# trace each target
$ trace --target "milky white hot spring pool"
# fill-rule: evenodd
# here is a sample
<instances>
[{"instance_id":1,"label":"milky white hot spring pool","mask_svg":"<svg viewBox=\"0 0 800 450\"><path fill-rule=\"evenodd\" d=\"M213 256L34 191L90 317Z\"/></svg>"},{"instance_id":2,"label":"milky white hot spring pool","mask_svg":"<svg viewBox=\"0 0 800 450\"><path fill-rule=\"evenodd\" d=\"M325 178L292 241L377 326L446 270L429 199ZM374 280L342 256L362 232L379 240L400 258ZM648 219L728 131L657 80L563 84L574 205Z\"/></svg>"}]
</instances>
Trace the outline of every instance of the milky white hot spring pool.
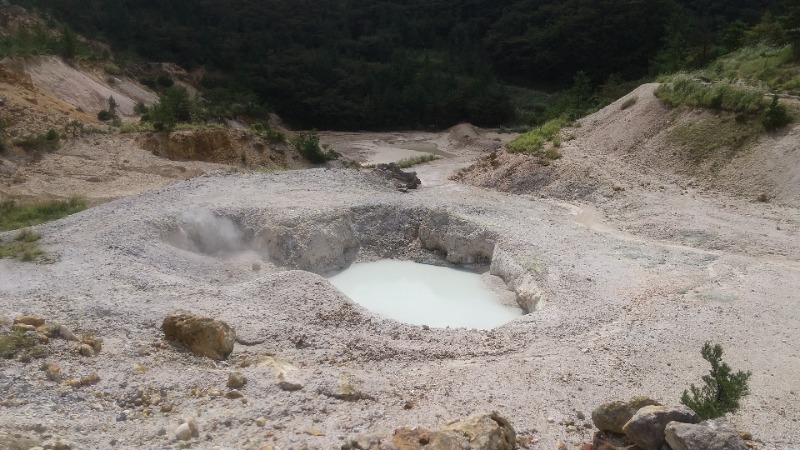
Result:
<instances>
[{"instance_id":1,"label":"milky white hot spring pool","mask_svg":"<svg viewBox=\"0 0 800 450\"><path fill-rule=\"evenodd\" d=\"M485 283L480 275L465 271L417 263L409 261L382 260L375 262L356 264L329 279L331 283L353 300L376 314L405 323L435 327L462 327L480 329L490 329L506 323L523 314L521 309L501 304L498 297Z\"/></svg>"}]
</instances>

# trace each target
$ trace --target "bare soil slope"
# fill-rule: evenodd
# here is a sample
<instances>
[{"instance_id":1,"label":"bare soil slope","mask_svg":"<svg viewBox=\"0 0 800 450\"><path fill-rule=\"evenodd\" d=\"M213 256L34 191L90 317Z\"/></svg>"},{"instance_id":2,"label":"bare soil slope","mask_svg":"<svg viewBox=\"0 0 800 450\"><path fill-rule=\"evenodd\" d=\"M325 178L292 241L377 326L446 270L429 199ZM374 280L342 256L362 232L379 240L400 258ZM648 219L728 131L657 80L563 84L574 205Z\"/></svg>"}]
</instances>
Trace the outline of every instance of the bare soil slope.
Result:
<instances>
[{"instance_id":1,"label":"bare soil slope","mask_svg":"<svg viewBox=\"0 0 800 450\"><path fill-rule=\"evenodd\" d=\"M80 70L67 64L60 57L48 56L33 58L25 63L25 72L36 86L58 98L90 114L96 115L100 110L107 109L109 97L113 97L118 105L119 112L125 116L132 117L134 107L139 101L149 105L159 100L156 93L130 79L86 70Z\"/></svg>"},{"instance_id":2,"label":"bare soil slope","mask_svg":"<svg viewBox=\"0 0 800 450\"><path fill-rule=\"evenodd\" d=\"M25 62L18 60L2 60L0 64L0 118L4 125L7 135L12 138L18 138L41 132L50 128L63 129L70 121L75 120L89 124L97 124L96 113L92 114L81 110L76 106L55 96L50 92L41 88L33 83L30 77L25 71Z\"/></svg>"},{"instance_id":3,"label":"bare soil slope","mask_svg":"<svg viewBox=\"0 0 800 450\"><path fill-rule=\"evenodd\" d=\"M111 77L89 67L71 66L58 57L4 59L0 64L0 119L5 125L9 143L43 133L51 129L59 131L62 137L58 149L52 152L25 149L11 145L0 157L0 198L35 200L81 196L95 203L130 195L192 177L214 169L239 168L265 170L305 168L308 164L291 145L284 143L271 143L245 130L223 129L205 129L178 131L170 133L123 133L98 121L97 112L108 107L108 97L113 96L124 116L132 116L134 105L139 101L150 103L157 100L156 94L130 79ZM292 134L277 124L274 128Z\"/></svg>"},{"instance_id":4,"label":"bare soil slope","mask_svg":"<svg viewBox=\"0 0 800 450\"><path fill-rule=\"evenodd\" d=\"M563 145L558 151L564 156L546 167L527 156L500 151L485 158L472 167L459 174L458 179L467 183L514 192L536 192L561 198L600 200L633 185L642 185L650 190L665 189L669 186L684 191L691 187L720 191L754 200L762 192L775 201L800 206L800 142L797 138L800 127L795 127L773 134L760 133L757 137L722 145L698 156L698 147L711 146L708 142L682 142L675 137L703 125L710 127L709 135L717 128L736 129L734 115L681 108L671 109L660 102L653 94L657 84L646 84L600 111L579 121L578 126L561 130ZM623 110L622 105L631 98L637 99L633 105ZM701 128L692 138L703 141ZM759 127L757 123L743 126Z\"/></svg>"}]
</instances>

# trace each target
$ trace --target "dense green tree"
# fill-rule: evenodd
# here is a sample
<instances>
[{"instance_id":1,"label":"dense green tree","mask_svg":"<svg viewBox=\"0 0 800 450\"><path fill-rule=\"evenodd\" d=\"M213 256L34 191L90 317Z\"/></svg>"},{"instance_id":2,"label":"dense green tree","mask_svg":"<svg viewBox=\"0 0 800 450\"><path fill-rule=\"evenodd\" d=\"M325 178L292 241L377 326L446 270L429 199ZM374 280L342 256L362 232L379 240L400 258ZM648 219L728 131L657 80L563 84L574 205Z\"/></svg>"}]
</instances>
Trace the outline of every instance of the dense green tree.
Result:
<instances>
[{"instance_id":1,"label":"dense green tree","mask_svg":"<svg viewBox=\"0 0 800 450\"><path fill-rule=\"evenodd\" d=\"M78 43L77 36L71 28L65 26L61 28L59 42L58 40L59 54L66 59L72 59L77 55L78 47Z\"/></svg>"},{"instance_id":2,"label":"dense green tree","mask_svg":"<svg viewBox=\"0 0 800 450\"><path fill-rule=\"evenodd\" d=\"M514 113L505 85L568 89L575 73L584 72L591 87L615 75L624 81L648 75L652 61L664 71L708 62L720 51L731 51L746 36L741 32L759 21L767 10L781 19L797 0L312 0L21 0L17 2L46 12L83 34L109 41L117 51L129 52L154 61L173 61L191 69L202 66L209 75L204 81L207 115L264 114L267 104L295 126L327 128L358 128L445 127L464 120L491 126L510 121ZM789 36L798 28L776 19ZM670 21L677 13L684 19L680 22Z\"/></svg>"},{"instance_id":3,"label":"dense green tree","mask_svg":"<svg viewBox=\"0 0 800 450\"><path fill-rule=\"evenodd\" d=\"M146 114L141 117L143 121L151 122L156 130L171 131L178 122L192 122L191 112L193 107L188 93L186 89L180 86L174 86L169 88L156 104L153 105Z\"/></svg>"}]
</instances>

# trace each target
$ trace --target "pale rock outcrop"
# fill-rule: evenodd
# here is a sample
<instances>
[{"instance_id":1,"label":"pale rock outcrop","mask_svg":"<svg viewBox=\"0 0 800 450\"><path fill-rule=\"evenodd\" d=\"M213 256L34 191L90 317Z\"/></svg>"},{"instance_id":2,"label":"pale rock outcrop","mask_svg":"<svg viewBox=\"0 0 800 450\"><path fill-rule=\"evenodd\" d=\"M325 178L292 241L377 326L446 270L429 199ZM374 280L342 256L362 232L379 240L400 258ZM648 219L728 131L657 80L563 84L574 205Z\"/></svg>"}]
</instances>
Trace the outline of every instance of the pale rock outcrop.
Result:
<instances>
[{"instance_id":1,"label":"pale rock outcrop","mask_svg":"<svg viewBox=\"0 0 800 450\"><path fill-rule=\"evenodd\" d=\"M202 317L187 313L178 313L166 317L163 322L162 328L166 338L180 342L189 349L192 353L218 360L226 359L233 350L235 341L235 334L232 328L224 322L207 317Z\"/></svg>"},{"instance_id":2,"label":"pale rock outcrop","mask_svg":"<svg viewBox=\"0 0 800 450\"><path fill-rule=\"evenodd\" d=\"M665 429L667 424L674 421L686 423L698 423L699 419L696 413L689 408L681 405L676 407L660 406L646 406L638 410L634 416L624 425L623 430L628 440L640 447L643 450L660 450L666 441L665 436Z\"/></svg>"},{"instance_id":3,"label":"pale rock outcrop","mask_svg":"<svg viewBox=\"0 0 800 450\"><path fill-rule=\"evenodd\" d=\"M393 181L395 186L398 190L405 191L409 189L415 189L422 184L415 171L404 172L396 163L389 163L387 164L377 164L374 171L389 180Z\"/></svg>"},{"instance_id":4,"label":"pale rock outcrop","mask_svg":"<svg viewBox=\"0 0 800 450\"><path fill-rule=\"evenodd\" d=\"M447 261L456 264L466 264L481 263L491 261L495 246L496 238L495 234L484 229L471 222L455 217L444 210L435 210L422 220L419 227L419 238L424 248L443 252Z\"/></svg>"},{"instance_id":5,"label":"pale rock outcrop","mask_svg":"<svg viewBox=\"0 0 800 450\"><path fill-rule=\"evenodd\" d=\"M628 402L616 401L603 404L592 411L592 420L595 426L602 431L608 431L619 434L623 434L623 427L636 413L640 409L646 406L659 406L660 403L646 396L638 396L631 398Z\"/></svg>"},{"instance_id":6,"label":"pale rock outcrop","mask_svg":"<svg viewBox=\"0 0 800 450\"><path fill-rule=\"evenodd\" d=\"M673 450L691 450L695 449L714 450L744 450L748 449L738 431L724 419L702 421L698 424L675 422L668 423L665 429L666 441Z\"/></svg>"},{"instance_id":7,"label":"pale rock outcrop","mask_svg":"<svg viewBox=\"0 0 800 450\"><path fill-rule=\"evenodd\" d=\"M481 414L457 421L438 430L432 431L422 428L403 428L396 430L391 443L400 450L416 450L420 449L433 450L459 450L463 449L502 450L514 450L516 443L516 433L508 421L496 412Z\"/></svg>"}]
</instances>

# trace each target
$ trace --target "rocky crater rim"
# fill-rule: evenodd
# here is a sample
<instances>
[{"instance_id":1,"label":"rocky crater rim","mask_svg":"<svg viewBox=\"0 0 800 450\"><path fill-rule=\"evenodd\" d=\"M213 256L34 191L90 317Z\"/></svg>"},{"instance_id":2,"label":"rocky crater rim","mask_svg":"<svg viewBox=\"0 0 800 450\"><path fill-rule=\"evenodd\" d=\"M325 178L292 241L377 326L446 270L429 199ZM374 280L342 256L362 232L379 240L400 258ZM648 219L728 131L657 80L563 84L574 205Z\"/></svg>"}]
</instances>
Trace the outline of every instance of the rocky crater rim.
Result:
<instances>
[{"instance_id":1,"label":"rocky crater rim","mask_svg":"<svg viewBox=\"0 0 800 450\"><path fill-rule=\"evenodd\" d=\"M155 224L163 242L180 251L192 253L200 257L233 258L244 253L250 253L272 266L276 270L303 270L327 277L347 268L353 263L389 259L409 260L421 263L460 268L486 273L490 286L502 285L516 296L516 303L527 315L544 304L545 294L537 274L516 260L513 252L503 248L499 234L445 209L403 208L396 205L372 205L355 207L342 211L279 219L268 211L248 211L196 209L177 214ZM492 277L498 277L502 283L491 283Z\"/></svg>"}]
</instances>

